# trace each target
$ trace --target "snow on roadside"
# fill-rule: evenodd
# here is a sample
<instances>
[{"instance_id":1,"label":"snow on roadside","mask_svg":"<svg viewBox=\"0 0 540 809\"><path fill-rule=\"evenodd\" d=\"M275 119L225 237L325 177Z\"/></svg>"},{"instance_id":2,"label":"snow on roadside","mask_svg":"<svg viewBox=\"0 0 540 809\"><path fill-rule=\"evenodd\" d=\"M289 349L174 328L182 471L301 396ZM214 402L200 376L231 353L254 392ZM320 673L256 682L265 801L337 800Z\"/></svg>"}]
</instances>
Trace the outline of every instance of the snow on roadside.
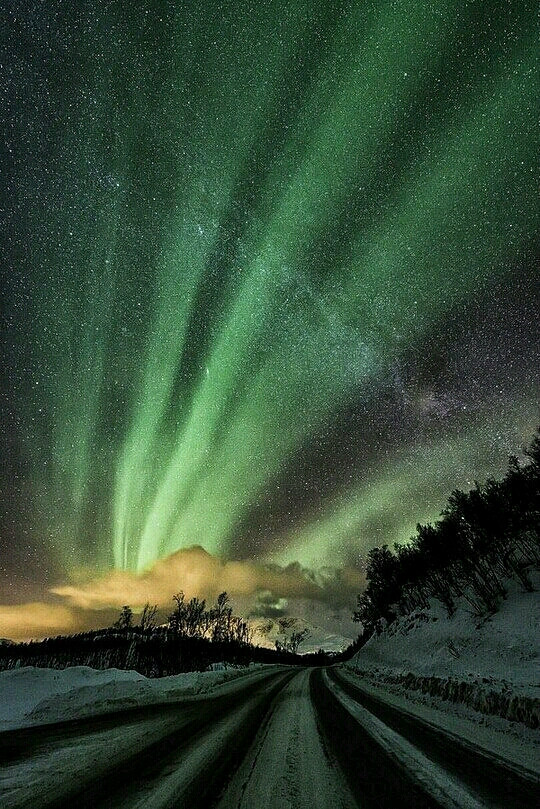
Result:
<instances>
[{"instance_id":1,"label":"snow on roadside","mask_svg":"<svg viewBox=\"0 0 540 809\"><path fill-rule=\"evenodd\" d=\"M328 687L342 704L358 721L368 733L393 759L397 759L408 773L412 774L416 781L420 783L424 791L435 799L437 805L449 809L484 809L485 804L479 802L466 786L451 776L440 765L436 764L416 747L399 734L393 730L344 692L338 684L330 680L326 672L323 676Z\"/></svg>"},{"instance_id":2,"label":"snow on roadside","mask_svg":"<svg viewBox=\"0 0 540 809\"><path fill-rule=\"evenodd\" d=\"M242 678L242 686L246 677L257 678L275 667L258 665L247 668L227 668L215 671L191 672L161 678L149 679L137 672L114 669L96 670L86 667L72 667L60 670L26 667L0 672L0 731L79 718L148 705L171 702L210 693L225 693L227 684Z\"/></svg>"},{"instance_id":3,"label":"snow on roadside","mask_svg":"<svg viewBox=\"0 0 540 809\"><path fill-rule=\"evenodd\" d=\"M371 678L360 677L350 669L345 667L342 671L344 678L368 693L442 731L448 735L460 738L491 755L536 773L540 776L540 733L523 725L494 716L486 716L463 705L449 702L414 691L408 691L398 686L380 683Z\"/></svg>"},{"instance_id":4,"label":"snow on roadside","mask_svg":"<svg viewBox=\"0 0 540 809\"><path fill-rule=\"evenodd\" d=\"M417 610L387 626L379 636L373 636L344 667L347 676L368 690L444 728L448 731L477 742L488 750L535 770L540 769L540 673L540 592L525 593L515 583L508 582L509 593L498 612L488 617L478 618L462 603L450 619L443 607L433 600L429 609ZM536 574L535 587L540 587L540 576Z\"/></svg>"},{"instance_id":5,"label":"snow on roadside","mask_svg":"<svg viewBox=\"0 0 540 809\"><path fill-rule=\"evenodd\" d=\"M482 618L473 615L466 606L460 605L452 617L447 619L446 610L434 599L429 610L418 610L399 618L383 630L379 636L373 636L355 656L352 663L363 669L379 669L396 674L413 672L418 675L467 678L471 676L509 684L514 688L540 688L540 591L529 593L520 590L517 584L509 582L509 595L501 604L498 612L491 616Z\"/></svg>"}]
</instances>

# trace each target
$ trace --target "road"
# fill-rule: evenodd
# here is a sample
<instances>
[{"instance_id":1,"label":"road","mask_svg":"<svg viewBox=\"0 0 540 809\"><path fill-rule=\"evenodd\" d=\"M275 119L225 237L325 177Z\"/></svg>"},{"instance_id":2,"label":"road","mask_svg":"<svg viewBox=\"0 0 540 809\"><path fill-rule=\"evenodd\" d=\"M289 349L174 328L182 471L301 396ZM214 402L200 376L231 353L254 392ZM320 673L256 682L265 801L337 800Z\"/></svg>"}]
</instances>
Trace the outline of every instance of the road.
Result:
<instances>
[{"instance_id":1,"label":"road","mask_svg":"<svg viewBox=\"0 0 540 809\"><path fill-rule=\"evenodd\" d=\"M162 809L166 807L218 809L353 809L402 809L476 809L538 806L539 781L531 773L512 768L429 726L370 697L335 670L274 669L220 696L140 709L117 714L0 734L0 806L4 809L66 809L70 807L101 809Z\"/></svg>"}]
</instances>

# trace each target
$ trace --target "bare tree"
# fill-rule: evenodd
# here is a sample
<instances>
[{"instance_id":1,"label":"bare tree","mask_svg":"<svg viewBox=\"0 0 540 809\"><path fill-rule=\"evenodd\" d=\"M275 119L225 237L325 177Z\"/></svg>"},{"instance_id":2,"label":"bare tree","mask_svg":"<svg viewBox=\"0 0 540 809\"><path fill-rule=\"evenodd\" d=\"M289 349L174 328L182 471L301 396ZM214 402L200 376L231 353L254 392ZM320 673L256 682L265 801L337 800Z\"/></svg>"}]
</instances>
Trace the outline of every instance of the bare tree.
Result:
<instances>
[{"instance_id":1,"label":"bare tree","mask_svg":"<svg viewBox=\"0 0 540 809\"><path fill-rule=\"evenodd\" d=\"M169 627L176 632L180 634L185 634L186 628L186 614L187 608L185 602L184 591L180 591L173 596L173 600L176 605L168 620Z\"/></svg>"},{"instance_id":2,"label":"bare tree","mask_svg":"<svg viewBox=\"0 0 540 809\"><path fill-rule=\"evenodd\" d=\"M185 630L187 635L191 637L199 637L203 635L205 630L205 617L207 614L205 609L206 603L204 599L201 601L196 597L192 597L185 607Z\"/></svg>"},{"instance_id":3,"label":"bare tree","mask_svg":"<svg viewBox=\"0 0 540 809\"><path fill-rule=\"evenodd\" d=\"M133 614L132 610L128 605L124 605L121 610L120 615L116 622L113 624L114 628L121 630L127 630L133 627Z\"/></svg>"},{"instance_id":4,"label":"bare tree","mask_svg":"<svg viewBox=\"0 0 540 809\"><path fill-rule=\"evenodd\" d=\"M232 616L232 640L242 644L251 644L253 636L253 631L247 622L238 616Z\"/></svg>"},{"instance_id":5,"label":"bare tree","mask_svg":"<svg viewBox=\"0 0 540 809\"><path fill-rule=\"evenodd\" d=\"M230 606L230 600L226 590L218 595L215 606L210 611L212 625L212 640L217 641L223 641L229 639L231 626L232 610Z\"/></svg>"},{"instance_id":6,"label":"bare tree","mask_svg":"<svg viewBox=\"0 0 540 809\"><path fill-rule=\"evenodd\" d=\"M283 639L279 638L276 638L275 643L276 650L280 652L289 650L289 639L287 634L289 629L295 625L297 619L291 616L284 616L278 619L279 633L284 636Z\"/></svg>"},{"instance_id":7,"label":"bare tree","mask_svg":"<svg viewBox=\"0 0 540 809\"><path fill-rule=\"evenodd\" d=\"M275 641L276 651L287 651L297 655L300 644L310 636L310 632L307 628L293 631L289 637L288 631L297 625L297 618L290 616L279 618L278 623L280 630L280 634L284 636L283 639L279 638Z\"/></svg>"},{"instance_id":8,"label":"bare tree","mask_svg":"<svg viewBox=\"0 0 540 809\"><path fill-rule=\"evenodd\" d=\"M150 605L148 601L145 604L140 618L139 625L142 630L153 630L156 626L156 621L157 605Z\"/></svg>"},{"instance_id":9,"label":"bare tree","mask_svg":"<svg viewBox=\"0 0 540 809\"><path fill-rule=\"evenodd\" d=\"M287 646L289 651L294 654L298 654L298 648L302 642L310 637L310 632L306 627L302 630L293 632L288 642Z\"/></svg>"}]
</instances>

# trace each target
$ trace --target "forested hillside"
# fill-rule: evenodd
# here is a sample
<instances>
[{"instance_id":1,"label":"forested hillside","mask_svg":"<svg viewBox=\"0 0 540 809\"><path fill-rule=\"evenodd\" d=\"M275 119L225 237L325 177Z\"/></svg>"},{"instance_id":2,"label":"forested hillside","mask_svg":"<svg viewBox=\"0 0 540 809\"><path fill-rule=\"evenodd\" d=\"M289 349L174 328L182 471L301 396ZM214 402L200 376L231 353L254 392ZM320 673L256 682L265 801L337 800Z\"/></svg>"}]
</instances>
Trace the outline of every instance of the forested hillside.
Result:
<instances>
[{"instance_id":1,"label":"forested hillside","mask_svg":"<svg viewBox=\"0 0 540 809\"><path fill-rule=\"evenodd\" d=\"M367 587L359 597L355 619L364 625L364 640L380 628L380 621L392 622L396 617L427 606L430 598L436 598L445 605L448 615L454 614L457 599L464 599L479 616L494 611L507 592L506 581L515 578L526 591L534 588L528 571L540 562L540 429L526 453L528 462L520 464L516 457L511 457L507 473L502 480L489 479L482 487L478 484L469 492L455 490L451 495L439 521L432 525L417 525L417 533L407 545L394 545L393 551L385 545L369 551L366 571Z\"/></svg>"}]
</instances>

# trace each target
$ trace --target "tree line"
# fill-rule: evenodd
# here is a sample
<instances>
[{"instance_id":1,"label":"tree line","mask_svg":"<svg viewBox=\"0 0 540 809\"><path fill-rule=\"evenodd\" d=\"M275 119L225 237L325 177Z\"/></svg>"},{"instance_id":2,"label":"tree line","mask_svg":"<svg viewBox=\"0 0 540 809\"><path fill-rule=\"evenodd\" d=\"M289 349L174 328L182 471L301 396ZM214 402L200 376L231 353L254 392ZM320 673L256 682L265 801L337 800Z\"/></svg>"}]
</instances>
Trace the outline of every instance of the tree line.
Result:
<instances>
[{"instance_id":1,"label":"tree line","mask_svg":"<svg viewBox=\"0 0 540 809\"><path fill-rule=\"evenodd\" d=\"M192 671L202 671L219 662L244 667L251 663L298 665L323 665L333 658L321 650L317 653L300 657L297 653L299 645L307 636L307 630L292 632L291 636L276 641L276 649L252 645L252 630L248 622L234 614L230 599L226 592L220 593L214 604L208 607L205 600L197 598L186 599L184 592L180 591L173 596L174 607L165 622L158 624L157 605L146 604L137 620L130 605L124 605L112 626L71 635L62 635L37 641L0 644L0 671L25 666L45 667L62 669L69 666L84 665L99 669L115 668L135 670L146 676L157 677ZM295 626L296 618L280 619L280 629L283 633Z\"/></svg>"},{"instance_id":2,"label":"tree line","mask_svg":"<svg viewBox=\"0 0 540 809\"><path fill-rule=\"evenodd\" d=\"M450 617L454 612L458 598L463 599L480 615L495 611L507 592L508 578L516 579L525 590L533 591L530 569L540 563L540 428L526 453L527 462L521 465L516 456L510 456L508 471L502 480L489 479L482 487L477 482L471 492L453 491L439 521L434 524L417 525L416 534L406 545L394 544L393 552L386 544L368 552L366 571L367 588L358 598L354 619L362 624L364 641L381 626L381 618L388 622L417 608L427 608L431 597L443 603Z\"/></svg>"},{"instance_id":3,"label":"tree line","mask_svg":"<svg viewBox=\"0 0 540 809\"><path fill-rule=\"evenodd\" d=\"M234 615L229 596L226 591L219 594L214 605L207 609L206 600L196 597L186 600L184 592L180 591L173 596L174 609L168 617L166 625L169 630L181 636L189 638L204 638L216 643L235 643L243 645L251 645L253 641L253 629L248 622L238 616ZM277 620L278 636L274 642L277 653L286 652L296 655L302 642L311 635L307 628L297 629L297 618L290 616L283 616ZM137 629L148 631L156 628L157 605L151 606L148 601L142 611L139 623L135 626L133 610L127 605L123 606L118 619L113 626L121 631ZM259 624L257 628L262 637L268 637L276 625L272 619Z\"/></svg>"},{"instance_id":4,"label":"tree line","mask_svg":"<svg viewBox=\"0 0 540 809\"><path fill-rule=\"evenodd\" d=\"M277 652L289 652L294 655L298 653L299 646L305 640L310 637L310 632L308 628L296 629L297 619L291 616L284 616L279 618L277 622L278 634L274 642L275 646ZM274 628L276 623L272 620L268 620L258 626L258 630L262 636L268 637Z\"/></svg>"},{"instance_id":5,"label":"tree line","mask_svg":"<svg viewBox=\"0 0 540 809\"><path fill-rule=\"evenodd\" d=\"M189 638L203 638L213 642L247 644L251 644L253 633L248 623L239 616L234 615L229 596L225 591L219 594L214 605L207 609L206 600L196 597L186 600L184 592L180 591L173 596L174 608L165 625L172 633ZM113 626L120 631L139 629L146 632L155 630L156 626L157 605L150 605L148 601L144 607L138 624L134 625L134 616L131 607L127 605L123 606L118 619Z\"/></svg>"}]
</instances>

